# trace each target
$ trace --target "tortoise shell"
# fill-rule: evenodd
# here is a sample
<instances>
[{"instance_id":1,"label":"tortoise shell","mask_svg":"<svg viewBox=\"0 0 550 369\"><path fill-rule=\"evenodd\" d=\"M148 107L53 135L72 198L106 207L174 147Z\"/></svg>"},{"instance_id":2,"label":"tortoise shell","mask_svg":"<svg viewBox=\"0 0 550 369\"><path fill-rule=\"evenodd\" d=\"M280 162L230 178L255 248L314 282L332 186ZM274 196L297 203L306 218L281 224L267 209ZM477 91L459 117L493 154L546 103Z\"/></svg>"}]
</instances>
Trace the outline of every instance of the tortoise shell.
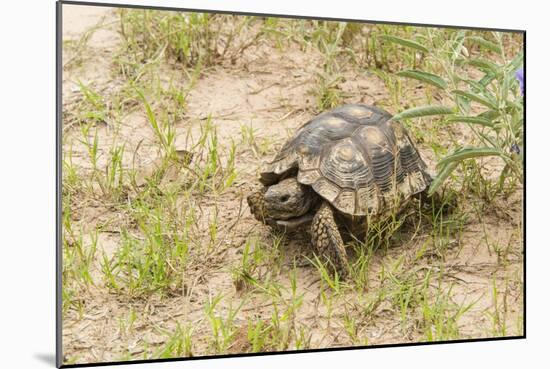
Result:
<instances>
[{"instance_id":1,"label":"tortoise shell","mask_svg":"<svg viewBox=\"0 0 550 369\"><path fill-rule=\"evenodd\" d=\"M291 174L297 173L297 179L300 183L310 186L315 192L328 201L339 211L354 216L367 216L379 215L387 211L395 204L395 200L403 201L425 190L431 182L431 177L426 171L426 165L418 153L404 127L398 122L391 120L392 116L387 111L368 105L354 104L343 106L317 116L303 125L292 138L287 141L275 158L262 170L260 181L267 186L275 183Z\"/></svg>"}]
</instances>

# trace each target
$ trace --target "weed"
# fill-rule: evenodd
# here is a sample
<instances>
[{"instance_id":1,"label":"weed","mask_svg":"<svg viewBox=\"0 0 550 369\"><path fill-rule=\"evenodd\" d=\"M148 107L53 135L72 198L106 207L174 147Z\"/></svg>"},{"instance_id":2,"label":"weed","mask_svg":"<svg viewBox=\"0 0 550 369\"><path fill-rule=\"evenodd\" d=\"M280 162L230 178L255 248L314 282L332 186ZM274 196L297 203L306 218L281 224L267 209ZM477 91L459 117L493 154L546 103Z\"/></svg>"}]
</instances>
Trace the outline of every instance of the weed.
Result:
<instances>
[{"instance_id":1,"label":"weed","mask_svg":"<svg viewBox=\"0 0 550 369\"><path fill-rule=\"evenodd\" d=\"M489 318L492 324L491 329L491 336L499 336L503 337L508 335L508 308L509 282L507 277L504 282L504 290L501 294L494 277L491 288L492 307L486 311L486 314Z\"/></svg>"},{"instance_id":2,"label":"weed","mask_svg":"<svg viewBox=\"0 0 550 369\"><path fill-rule=\"evenodd\" d=\"M208 300L205 305L205 316L209 323L212 330L212 336L210 344L214 353L225 353L233 341L233 338L236 332L234 321L237 314L245 302L245 300L242 301L237 308L229 307L227 314L225 318L218 315L215 311L217 306L222 299L223 295L216 295Z\"/></svg>"},{"instance_id":3,"label":"weed","mask_svg":"<svg viewBox=\"0 0 550 369\"><path fill-rule=\"evenodd\" d=\"M171 358L176 357L189 357L193 356L193 337L194 329L190 326L185 325L183 328L178 322L175 329L169 336L167 342L154 352L151 357L155 359Z\"/></svg>"},{"instance_id":4,"label":"weed","mask_svg":"<svg viewBox=\"0 0 550 369\"><path fill-rule=\"evenodd\" d=\"M260 38L262 33L258 32L245 39L239 37L244 28L250 28L254 18L202 13L132 10L120 9L120 33L124 41L116 59L123 74L135 78L138 74L142 66L165 57L169 58L186 67L194 67L198 65L205 67L217 64L224 60L233 61Z\"/></svg>"},{"instance_id":5,"label":"weed","mask_svg":"<svg viewBox=\"0 0 550 369\"><path fill-rule=\"evenodd\" d=\"M439 341L456 339L460 337L459 324L460 318L474 306L476 302L456 304L452 299L452 292L453 284L444 291L440 286L435 293L435 299L433 302L427 294L427 288L424 288L424 292L421 303L422 317L422 322L425 336L428 341Z\"/></svg>"},{"instance_id":6,"label":"weed","mask_svg":"<svg viewBox=\"0 0 550 369\"><path fill-rule=\"evenodd\" d=\"M241 124L241 143L245 144L251 148L256 158L263 156L270 152L271 148L271 142L268 138L258 137L257 134L257 129L254 129L251 125L247 125Z\"/></svg>"},{"instance_id":7,"label":"weed","mask_svg":"<svg viewBox=\"0 0 550 369\"><path fill-rule=\"evenodd\" d=\"M189 220L193 218L193 213L185 214L187 218L184 229L180 230L175 223L165 223L166 218L159 209L149 209L144 204L134 203L135 220L144 237L133 236L126 229L121 232L121 247L112 258L103 257L102 268L107 286L116 290L121 290L133 296L137 296L154 292L175 292L183 289L184 278L189 254L190 237L189 230Z\"/></svg>"},{"instance_id":8,"label":"weed","mask_svg":"<svg viewBox=\"0 0 550 369\"><path fill-rule=\"evenodd\" d=\"M98 233L97 229L86 235L82 230L77 236L70 225L69 219L66 215L64 218L65 230L63 241L63 259L62 282L62 300L63 304L62 309L65 314L69 308L74 307L79 311L80 316L83 312L83 306L80 296L82 287L87 288L95 283L92 277L92 270L97 249Z\"/></svg>"}]
</instances>

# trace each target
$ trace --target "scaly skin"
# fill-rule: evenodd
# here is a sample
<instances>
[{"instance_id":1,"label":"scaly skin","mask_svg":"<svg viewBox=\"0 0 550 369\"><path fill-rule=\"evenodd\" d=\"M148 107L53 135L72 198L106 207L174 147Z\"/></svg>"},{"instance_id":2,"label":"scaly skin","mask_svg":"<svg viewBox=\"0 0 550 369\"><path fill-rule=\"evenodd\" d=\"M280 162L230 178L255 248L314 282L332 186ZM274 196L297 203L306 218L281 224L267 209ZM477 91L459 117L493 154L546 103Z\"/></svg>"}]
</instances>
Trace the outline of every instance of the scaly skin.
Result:
<instances>
[{"instance_id":1,"label":"scaly skin","mask_svg":"<svg viewBox=\"0 0 550 369\"><path fill-rule=\"evenodd\" d=\"M302 225L304 221L295 221L301 218L305 220L309 219L311 223L311 240L316 253L320 257L326 257L331 261L335 269L341 277L347 276L349 267L343 241L335 221L332 207L324 200L316 212L314 204L315 200L312 192L297 183L296 178L288 178L273 186L265 188L253 193L247 197L247 202L252 213L257 220L274 227L280 226L287 227L294 222ZM280 201L281 197L287 201ZM311 220L313 213L315 213L312 221Z\"/></svg>"},{"instance_id":2,"label":"scaly skin","mask_svg":"<svg viewBox=\"0 0 550 369\"><path fill-rule=\"evenodd\" d=\"M282 220L294 219L310 212L316 197L310 187L300 184L295 177L290 177L270 186L266 187L261 190L250 195L247 199L248 203L255 218L265 223L274 222Z\"/></svg>"},{"instance_id":3,"label":"scaly skin","mask_svg":"<svg viewBox=\"0 0 550 369\"><path fill-rule=\"evenodd\" d=\"M333 209L325 200L321 205L316 214L311 225L311 231L312 243L318 256L326 256L333 264L335 269L341 277L345 278L348 274L349 266L343 241L334 218Z\"/></svg>"}]
</instances>

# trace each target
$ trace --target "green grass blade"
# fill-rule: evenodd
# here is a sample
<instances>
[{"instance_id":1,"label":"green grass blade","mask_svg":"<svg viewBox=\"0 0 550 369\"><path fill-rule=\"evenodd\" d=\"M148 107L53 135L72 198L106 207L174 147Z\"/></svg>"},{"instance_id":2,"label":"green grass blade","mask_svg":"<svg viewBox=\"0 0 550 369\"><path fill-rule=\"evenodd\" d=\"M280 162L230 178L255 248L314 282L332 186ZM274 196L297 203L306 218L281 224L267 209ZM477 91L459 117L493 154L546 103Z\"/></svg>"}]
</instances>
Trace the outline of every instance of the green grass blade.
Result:
<instances>
[{"instance_id":1,"label":"green grass blade","mask_svg":"<svg viewBox=\"0 0 550 369\"><path fill-rule=\"evenodd\" d=\"M141 90L135 87L135 90L139 97L142 101L144 105L149 122L155 133L158 138L163 146L166 147L166 143L162 132L155 115L150 105L145 96Z\"/></svg>"},{"instance_id":2,"label":"green grass blade","mask_svg":"<svg viewBox=\"0 0 550 369\"><path fill-rule=\"evenodd\" d=\"M397 120L413 118L435 115L441 115L452 114L456 111L448 107L442 106L423 106L419 107L416 107L408 109L399 113L392 118L393 120Z\"/></svg>"},{"instance_id":3,"label":"green grass blade","mask_svg":"<svg viewBox=\"0 0 550 369\"><path fill-rule=\"evenodd\" d=\"M434 74L418 70L404 70L406 71L401 71L395 74L403 77L415 79L432 85L441 89L447 89L447 84L444 79Z\"/></svg>"},{"instance_id":4,"label":"green grass blade","mask_svg":"<svg viewBox=\"0 0 550 369\"><path fill-rule=\"evenodd\" d=\"M378 38L397 44L410 48L426 53L430 53L429 52L428 48L421 44L415 41L394 36L388 35L379 35Z\"/></svg>"}]
</instances>

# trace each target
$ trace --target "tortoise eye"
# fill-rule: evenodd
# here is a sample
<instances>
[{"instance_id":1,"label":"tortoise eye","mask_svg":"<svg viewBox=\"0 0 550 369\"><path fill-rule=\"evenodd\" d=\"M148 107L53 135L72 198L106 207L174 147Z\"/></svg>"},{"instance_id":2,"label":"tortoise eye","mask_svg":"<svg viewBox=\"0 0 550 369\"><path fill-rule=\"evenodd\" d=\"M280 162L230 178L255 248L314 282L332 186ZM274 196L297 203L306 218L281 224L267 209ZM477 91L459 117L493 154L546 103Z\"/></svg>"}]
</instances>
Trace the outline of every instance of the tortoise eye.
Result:
<instances>
[{"instance_id":1,"label":"tortoise eye","mask_svg":"<svg viewBox=\"0 0 550 369\"><path fill-rule=\"evenodd\" d=\"M281 202L285 202L289 199L289 195L284 195L282 196L281 196L280 200Z\"/></svg>"}]
</instances>

